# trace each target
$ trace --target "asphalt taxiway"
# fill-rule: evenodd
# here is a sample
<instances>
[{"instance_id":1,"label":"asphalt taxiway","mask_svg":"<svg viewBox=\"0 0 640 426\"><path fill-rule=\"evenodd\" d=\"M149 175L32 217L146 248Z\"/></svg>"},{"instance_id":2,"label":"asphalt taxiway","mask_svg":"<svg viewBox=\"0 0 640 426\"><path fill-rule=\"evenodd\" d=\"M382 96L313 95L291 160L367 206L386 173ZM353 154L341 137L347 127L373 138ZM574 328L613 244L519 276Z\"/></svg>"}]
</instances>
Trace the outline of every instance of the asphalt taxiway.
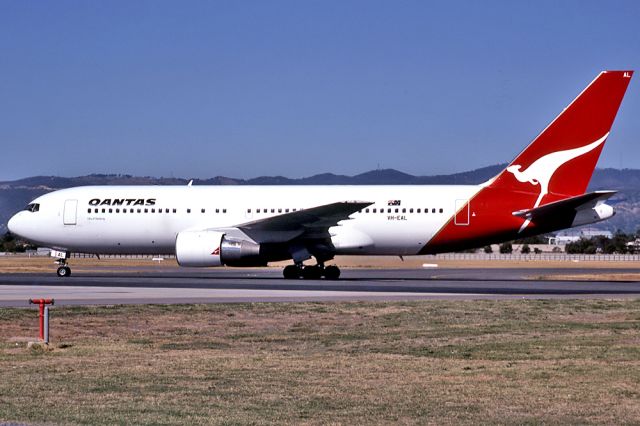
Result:
<instances>
[{"instance_id":1,"label":"asphalt taxiway","mask_svg":"<svg viewBox=\"0 0 640 426\"><path fill-rule=\"evenodd\" d=\"M0 274L0 306L27 306L30 298L50 297L55 299L57 305L82 305L253 302L367 300L560 298L601 298L640 297L640 281L566 281L553 279L553 274L567 274L569 270L544 268L510 269L345 269L339 281L313 280L286 280L281 277L281 271L275 268L253 269L173 269L159 271L131 268L115 268L109 272L83 271L67 278L59 278L53 274ZM572 269L571 274L604 275L608 273L640 272L640 270Z\"/></svg>"}]
</instances>

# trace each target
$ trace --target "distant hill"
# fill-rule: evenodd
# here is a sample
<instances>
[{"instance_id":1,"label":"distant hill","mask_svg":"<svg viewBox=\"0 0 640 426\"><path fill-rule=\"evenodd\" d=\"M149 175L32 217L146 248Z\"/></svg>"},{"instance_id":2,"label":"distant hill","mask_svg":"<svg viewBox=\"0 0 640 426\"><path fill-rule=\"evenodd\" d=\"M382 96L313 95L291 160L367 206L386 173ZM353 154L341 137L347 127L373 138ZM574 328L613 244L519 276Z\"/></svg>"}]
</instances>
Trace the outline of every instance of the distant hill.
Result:
<instances>
[{"instance_id":1,"label":"distant hill","mask_svg":"<svg viewBox=\"0 0 640 426\"><path fill-rule=\"evenodd\" d=\"M194 185L382 185L386 184L403 185L442 184L478 184L486 181L494 176L507 165L499 164L470 171L446 175L415 176L392 169L384 169L374 170L353 176L338 175L327 173L296 179L292 179L281 176L266 176L249 179L242 179L219 176L208 179L194 179ZM38 176L12 181L0 182L0 232L6 232L6 224L11 215L22 208L30 201L40 195L54 190L77 186L92 185L186 185L190 179L182 178L161 178L114 174L94 174L86 176L72 177ZM632 169L596 169L589 186L589 190L610 189L621 191L611 201L615 205L617 214L610 220L600 223L596 227L614 232L619 229L628 232L635 232L640 226L640 170Z\"/></svg>"}]
</instances>

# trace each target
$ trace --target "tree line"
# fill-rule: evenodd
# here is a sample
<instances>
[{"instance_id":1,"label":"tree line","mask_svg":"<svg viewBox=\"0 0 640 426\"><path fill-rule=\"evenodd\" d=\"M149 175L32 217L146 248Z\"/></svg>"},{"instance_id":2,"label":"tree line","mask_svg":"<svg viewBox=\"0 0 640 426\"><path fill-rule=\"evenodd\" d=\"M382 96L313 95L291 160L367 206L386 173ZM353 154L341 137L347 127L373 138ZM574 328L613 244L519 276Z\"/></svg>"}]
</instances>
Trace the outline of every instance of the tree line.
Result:
<instances>
[{"instance_id":1,"label":"tree line","mask_svg":"<svg viewBox=\"0 0 640 426\"><path fill-rule=\"evenodd\" d=\"M595 236L591 238L581 238L580 240L566 244L565 248L565 252L569 254L594 254L598 253L609 254L633 254L640 253L640 247L634 243L638 238L638 231L634 234L626 234L619 231L610 238L603 236Z\"/></svg>"},{"instance_id":2,"label":"tree line","mask_svg":"<svg viewBox=\"0 0 640 426\"><path fill-rule=\"evenodd\" d=\"M0 252L15 252L22 253L28 250L36 250L37 246L24 241L17 238L8 232L6 232L2 237L0 241Z\"/></svg>"},{"instance_id":3,"label":"tree line","mask_svg":"<svg viewBox=\"0 0 640 426\"><path fill-rule=\"evenodd\" d=\"M619 231L610 238L605 236L596 236L589 238L581 238L576 241L567 243L564 247L564 252L568 254L640 254L640 244L635 244L636 241L640 241L640 229L635 233L627 234ZM548 238L553 235L540 235L538 236L503 243L499 245L498 251L502 254L509 254L513 252L513 244L521 245L520 253L525 254L533 253L538 254L542 252L539 248L531 248L530 245L537 244L548 244ZM490 245L483 248L484 253L491 253L494 251ZM556 246L553 251L556 252L562 252L561 246Z\"/></svg>"}]
</instances>

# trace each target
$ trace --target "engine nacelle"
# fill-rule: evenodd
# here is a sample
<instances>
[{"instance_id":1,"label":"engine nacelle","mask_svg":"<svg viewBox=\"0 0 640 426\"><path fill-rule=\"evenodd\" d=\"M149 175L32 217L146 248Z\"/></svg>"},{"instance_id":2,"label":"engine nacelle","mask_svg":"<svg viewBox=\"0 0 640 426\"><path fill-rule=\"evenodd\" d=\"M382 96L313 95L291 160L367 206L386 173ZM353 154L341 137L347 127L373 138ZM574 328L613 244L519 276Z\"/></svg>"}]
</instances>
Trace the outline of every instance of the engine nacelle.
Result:
<instances>
[{"instance_id":1,"label":"engine nacelle","mask_svg":"<svg viewBox=\"0 0 640 426\"><path fill-rule=\"evenodd\" d=\"M176 240L176 258L180 266L191 267L212 267L226 265L232 265L253 266L264 265L266 262L260 260L260 245L250 241L227 238L224 233L216 231L185 231L178 234Z\"/></svg>"},{"instance_id":2,"label":"engine nacelle","mask_svg":"<svg viewBox=\"0 0 640 426\"><path fill-rule=\"evenodd\" d=\"M185 231L178 234L176 240L176 248L175 252L177 261L180 266L195 267L206 267L219 266L223 265L221 258L221 244L225 233L213 231Z\"/></svg>"},{"instance_id":3,"label":"engine nacelle","mask_svg":"<svg viewBox=\"0 0 640 426\"><path fill-rule=\"evenodd\" d=\"M578 210L571 226L577 226L594 223L607 219L615 215L613 207L603 202L599 202L594 208L588 209Z\"/></svg>"}]
</instances>

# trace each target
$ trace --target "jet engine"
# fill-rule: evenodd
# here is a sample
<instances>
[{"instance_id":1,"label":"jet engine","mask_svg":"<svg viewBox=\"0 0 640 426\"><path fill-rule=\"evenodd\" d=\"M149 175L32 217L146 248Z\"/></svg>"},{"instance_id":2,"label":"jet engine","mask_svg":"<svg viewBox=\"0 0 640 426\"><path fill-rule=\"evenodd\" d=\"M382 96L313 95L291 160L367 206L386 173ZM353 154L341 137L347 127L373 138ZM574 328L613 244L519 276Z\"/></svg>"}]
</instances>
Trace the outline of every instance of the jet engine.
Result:
<instances>
[{"instance_id":1,"label":"jet engine","mask_svg":"<svg viewBox=\"0 0 640 426\"><path fill-rule=\"evenodd\" d=\"M598 202L593 208L587 209L579 209L577 212L571 225L572 227L577 226L594 223L607 219L615 215L613 207L603 202Z\"/></svg>"},{"instance_id":2,"label":"jet engine","mask_svg":"<svg viewBox=\"0 0 640 426\"><path fill-rule=\"evenodd\" d=\"M229 238L222 232L216 231L184 231L177 234L175 251L177 260L180 266L191 267L210 267L226 265L231 266L261 266L267 263L260 258L260 245L252 241Z\"/></svg>"}]
</instances>

